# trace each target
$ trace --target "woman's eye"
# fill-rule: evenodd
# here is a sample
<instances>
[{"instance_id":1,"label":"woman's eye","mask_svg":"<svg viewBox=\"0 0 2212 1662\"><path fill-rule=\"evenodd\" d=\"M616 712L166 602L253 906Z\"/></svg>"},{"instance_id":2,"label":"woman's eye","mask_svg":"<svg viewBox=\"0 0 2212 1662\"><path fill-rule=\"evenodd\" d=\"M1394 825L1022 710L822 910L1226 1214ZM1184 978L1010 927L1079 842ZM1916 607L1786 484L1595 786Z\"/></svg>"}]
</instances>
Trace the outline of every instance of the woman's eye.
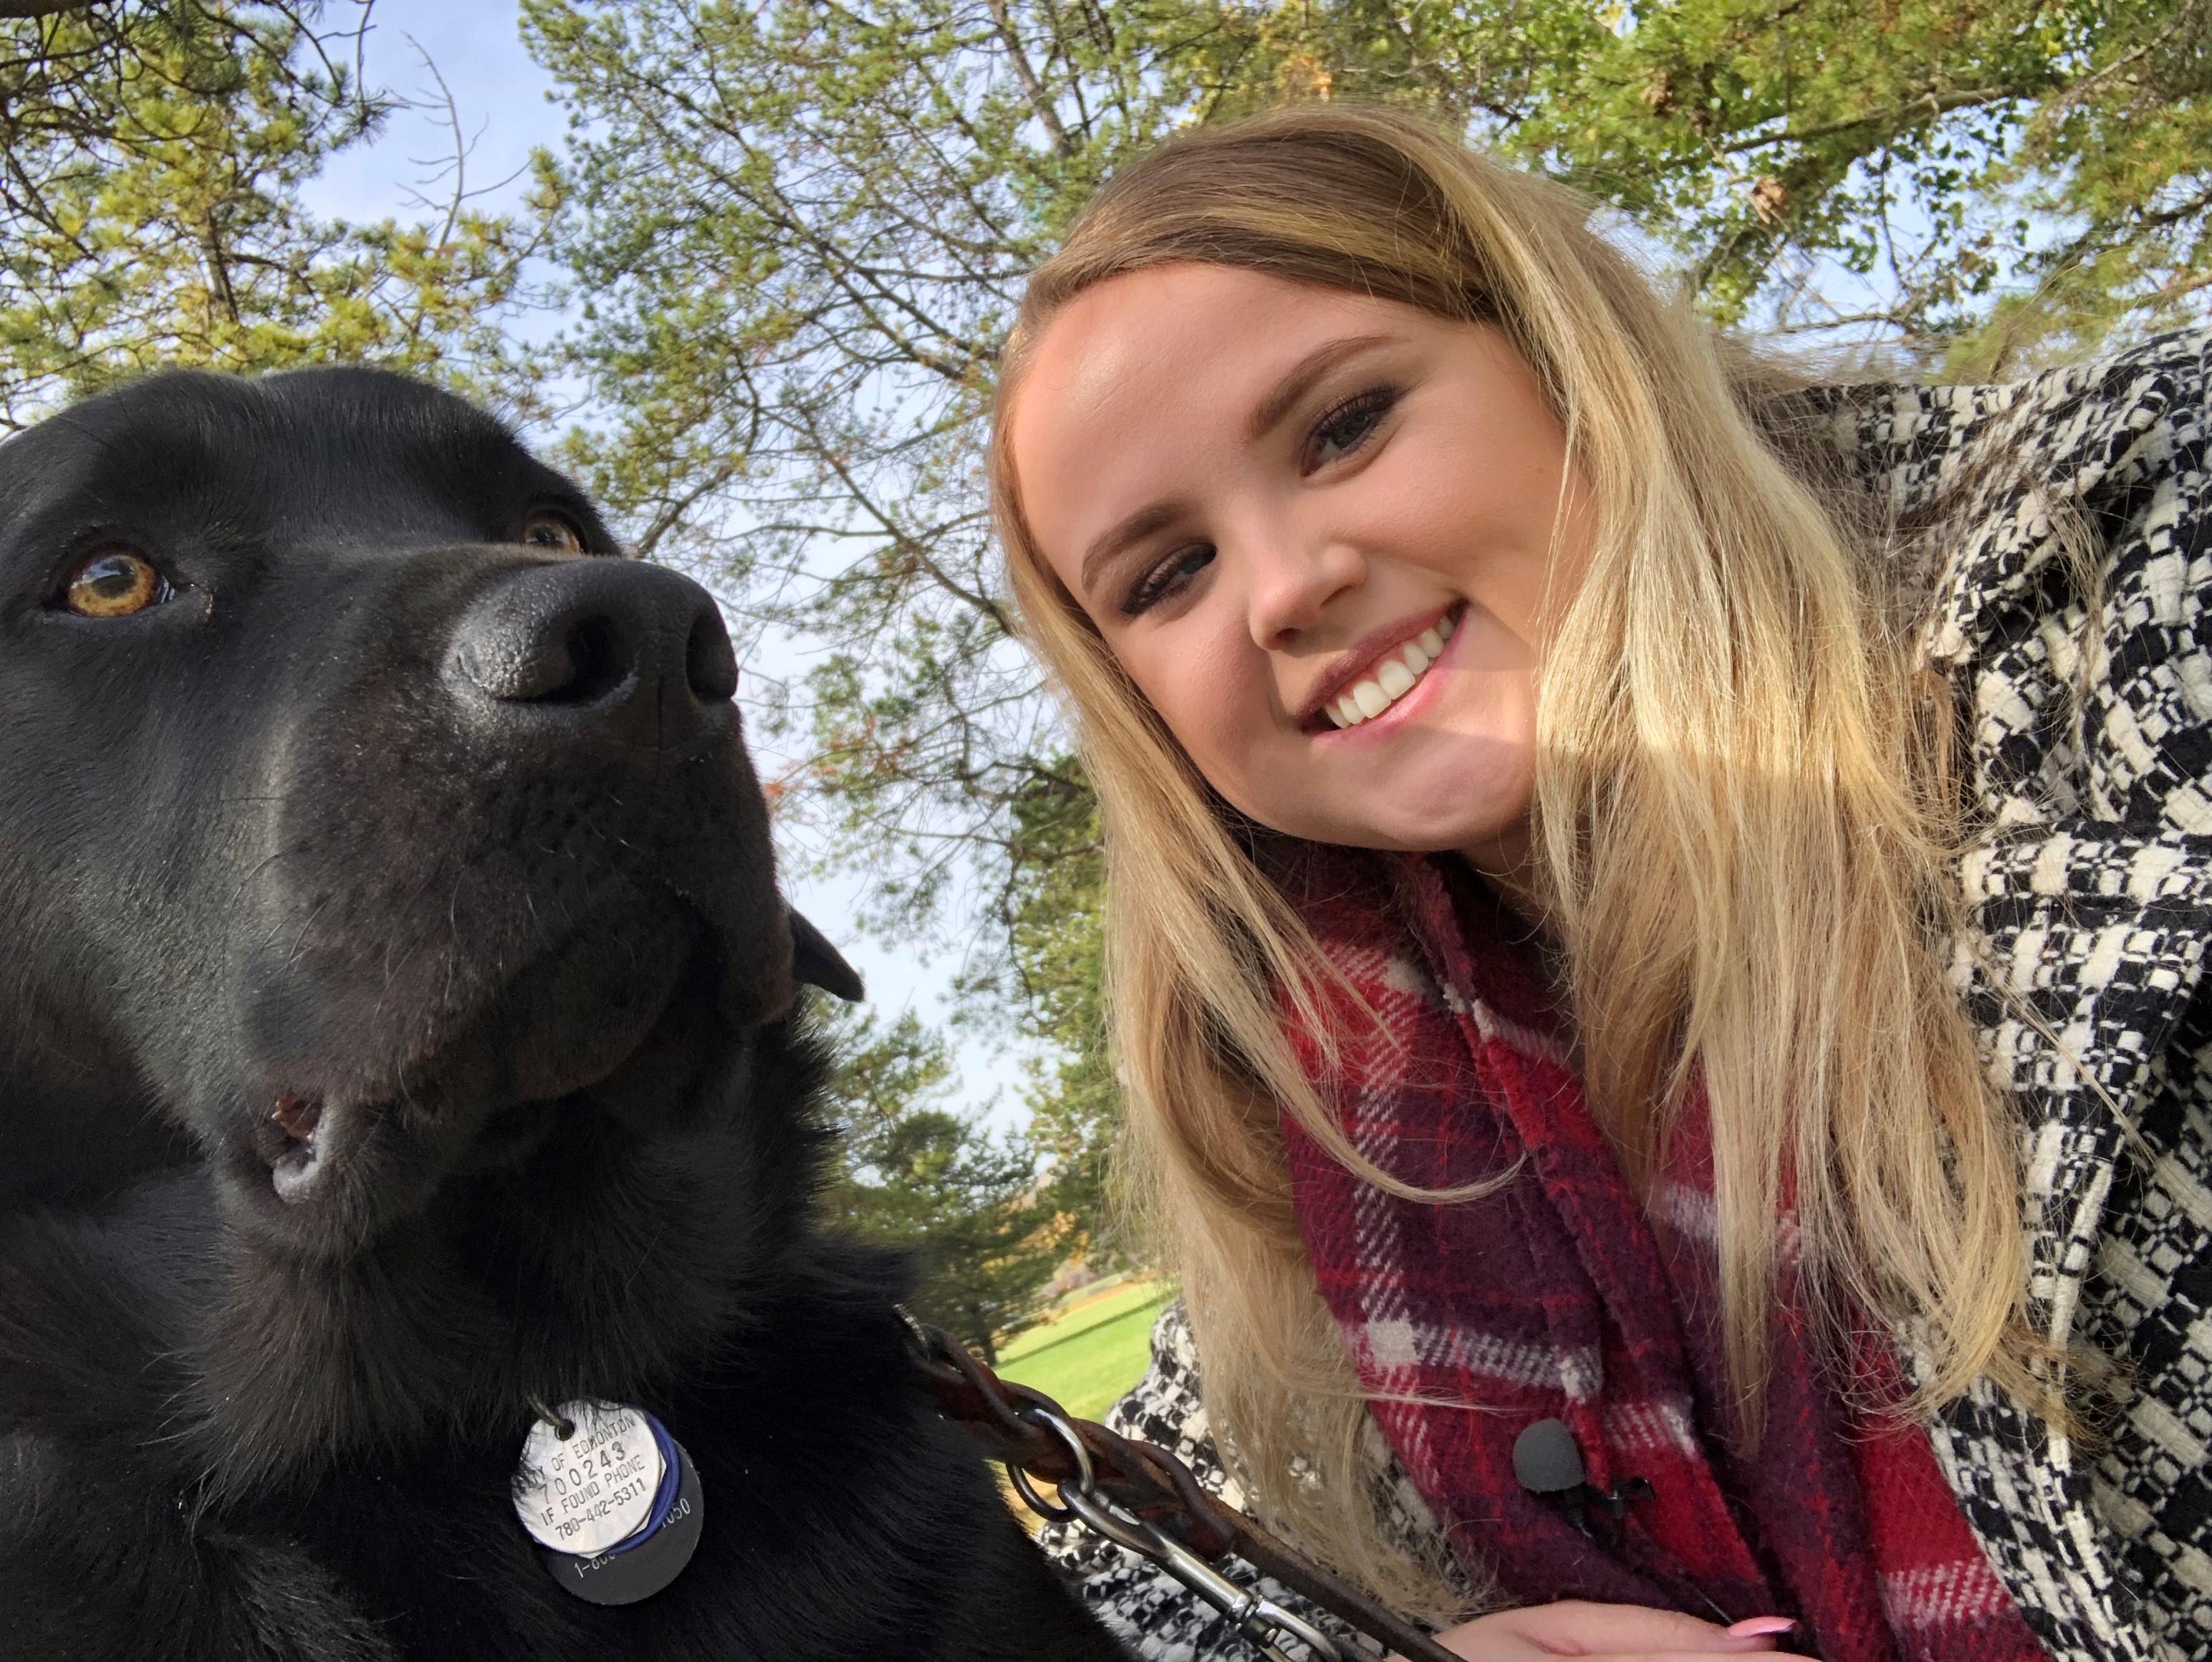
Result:
<instances>
[{"instance_id":1,"label":"woman's eye","mask_svg":"<svg viewBox=\"0 0 2212 1662\"><path fill-rule=\"evenodd\" d=\"M157 568L143 556L128 548L112 547L94 553L78 568L64 587L59 604L65 610L84 618L105 619L134 615L171 599L173 590Z\"/></svg>"},{"instance_id":2,"label":"woman's eye","mask_svg":"<svg viewBox=\"0 0 2212 1662\"><path fill-rule=\"evenodd\" d=\"M574 522L564 514L549 510L541 510L530 515L524 523L520 541L528 545L578 553L587 551L583 534Z\"/></svg>"},{"instance_id":3,"label":"woman's eye","mask_svg":"<svg viewBox=\"0 0 2212 1662\"><path fill-rule=\"evenodd\" d=\"M1395 403L1398 394L1394 388L1376 388L1342 401L1325 413L1313 429L1308 442L1305 471L1310 472L1360 448Z\"/></svg>"},{"instance_id":4,"label":"woman's eye","mask_svg":"<svg viewBox=\"0 0 2212 1662\"><path fill-rule=\"evenodd\" d=\"M1187 587L1214 557L1215 551L1210 545L1198 545L1176 551L1146 572L1126 595L1120 608L1127 615L1136 615L1149 610Z\"/></svg>"}]
</instances>

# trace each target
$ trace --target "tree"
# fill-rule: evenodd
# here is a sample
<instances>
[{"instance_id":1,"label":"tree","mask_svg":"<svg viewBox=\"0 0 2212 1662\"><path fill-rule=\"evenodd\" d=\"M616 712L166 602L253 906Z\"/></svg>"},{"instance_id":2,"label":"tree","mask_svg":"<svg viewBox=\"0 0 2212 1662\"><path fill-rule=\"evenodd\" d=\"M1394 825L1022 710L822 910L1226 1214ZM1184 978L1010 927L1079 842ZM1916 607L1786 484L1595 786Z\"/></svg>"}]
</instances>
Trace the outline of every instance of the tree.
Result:
<instances>
[{"instance_id":1,"label":"tree","mask_svg":"<svg viewBox=\"0 0 2212 1662\"><path fill-rule=\"evenodd\" d=\"M1069 1222L1069 1253L1101 1270L1126 1265L1138 1254L1123 1231L1112 1162L1121 1124L1120 1087L1109 1056L1102 995L1103 866L1097 807L1078 764L1070 757L1054 772L1036 779L1013 803L1012 842L1020 856L1012 866L1001 904L1009 952L966 977L961 989L967 1008L1008 1012L1022 1036L1040 1046L1030 1062L1028 1141L1045 1160L1042 1203Z\"/></svg>"},{"instance_id":2,"label":"tree","mask_svg":"<svg viewBox=\"0 0 2212 1662\"><path fill-rule=\"evenodd\" d=\"M16 0L0 9L0 430L20 427L63 400L149 368L179 363L252 370L323 361L379 362L487 392L524 393L524 378L507 370L501 324L532 246L524 228L471 210L456 166L449 202L426 224L356 226L319 220L301 207L299 188L337 153L372 136L392 106L359 83L347 61L368 15L366 4L345 4L350 30L319 29L321 8L296 0L115 0L95 5Z\"/></svg>"},{"instance_id":3,"label":"tree","mask_svg":"<svg viewBox=\"0 0 2212 1662\"><path fill-rule=\"evenodd\" d=\"M1061 728L1013 643L983 524L980 441L995 358L1024 277L1115 165L1176 129L1285 98L1354 97L1414 107L1581 186L1623 217L1716 319L1812 338L1878 339L1919 362L1992 373L2033 352L2205 315L2212 204L2212 0L1664 0L1632 9L1582 0L523 0L526 34L573 110L574 138L544 183L563 205L553 235L585 301L569 348L605 419L571 441L569 460L641 527L644 551L702 569L757 627L811 636L828 648L818 669L768 711L806 751L785 804L825 821L833 853L868 871L878 928L924 940L949 916L999 931L965 981L975 1001L1062 1050L1038 1081L1038 1114L1067 1170L1096 1166L1113 1087L1097 1046L1095 826Z\"/></svg>"},{"instance_id":4,"label":"tree","mask_svg":"<svg viewBox=\"0 0 2212 1662\"><path fill-rule=\"evenodd\" d=\"M2039 345L2065 349L2203 316L2212 257L2212 11L2205 0L2001 0L1967 7L1949 0L1674 1L1612 28L1594 8L1578 27L1554 30L1508 107L1510 145L1623 208L1677 254L1692 290L1717 319L1808 333L1861 332L1961 373L1996 374ZM1478 70L1501 52L1499 14L1468 10L1437 27L1437 66Z\"/></svg>"},{"instance_id":5,"label":"tree","mask_svg":"<svg viewBox=\"0 0 2212 1662\"><path fill-rule=\"evenodd\" d=\"M831 1027L842 1060L829 1092L832 1111L842 1117L837 1175L824 1202L827 1218L873 1240L908 1250L921 1269L912 1306L918 1317L947 1329L991 1361L1005 1337L1033 1323L1039 1312L1039 1294L1065 1256L1066 1229L1036 1196L1036 1158L1020 1139L995 1138L972 1119L941 1105L952 1078L943 1041L908 1012L884 1027L871 1015Z\"/></svg>"}]
</instances>

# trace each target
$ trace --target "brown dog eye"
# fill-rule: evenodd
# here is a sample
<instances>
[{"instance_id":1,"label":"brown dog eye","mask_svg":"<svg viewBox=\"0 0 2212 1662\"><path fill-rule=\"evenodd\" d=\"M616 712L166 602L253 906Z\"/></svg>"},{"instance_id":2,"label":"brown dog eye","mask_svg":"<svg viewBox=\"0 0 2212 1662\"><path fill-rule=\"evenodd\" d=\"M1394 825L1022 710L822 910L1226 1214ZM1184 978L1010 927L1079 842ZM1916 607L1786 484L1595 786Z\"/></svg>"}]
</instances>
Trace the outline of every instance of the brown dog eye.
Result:
<instances>
[{"instance_id":1,"label":"brown dog eye","mask_svg":"<svg viewBox=\"0 0 2212 1662\"><path fill-rule=\"evenodd\" d=\"M132 550L114 547L94 554L71 576L62 595L62 603L70 612L89 618L114 618L135 614L170 598L170 587L151 562Z\"/></svg>"},{"instance_id":2,"label":"brown dog eye","mask_svg":"<svg viewBox=\"0 0 2212 1662\"><path fill-rule=\"evenodd\" d=\"M524 523L521 539L525 545L578 553L586 552L584 538L576 525L565 515L548 510L533 513Z\"/></svg>"}]
</instances>

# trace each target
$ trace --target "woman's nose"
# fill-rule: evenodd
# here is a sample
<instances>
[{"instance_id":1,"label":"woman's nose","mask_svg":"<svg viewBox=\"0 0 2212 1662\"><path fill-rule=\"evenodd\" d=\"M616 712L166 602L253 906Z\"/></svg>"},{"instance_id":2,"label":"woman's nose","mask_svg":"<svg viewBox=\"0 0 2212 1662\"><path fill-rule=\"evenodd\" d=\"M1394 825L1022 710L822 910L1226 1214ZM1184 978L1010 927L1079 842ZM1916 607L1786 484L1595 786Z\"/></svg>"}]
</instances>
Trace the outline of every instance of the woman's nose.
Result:
<instances>
[{"instance_id":1,"label":"woman's nose","mask_svg":"<svg viewBox=\"0 0 2212 1662\"><path fill-rule=\"evenodd\" d=\"M1250 574L1249 605L1251 637L1264 650L1280 649L1318 622L1332 602L1362 584L1366 574L1365 560L1354 548L1334 538L1305 540L1279 534L1255 540L1246 563Z\"/></svg>"}]
</instances>

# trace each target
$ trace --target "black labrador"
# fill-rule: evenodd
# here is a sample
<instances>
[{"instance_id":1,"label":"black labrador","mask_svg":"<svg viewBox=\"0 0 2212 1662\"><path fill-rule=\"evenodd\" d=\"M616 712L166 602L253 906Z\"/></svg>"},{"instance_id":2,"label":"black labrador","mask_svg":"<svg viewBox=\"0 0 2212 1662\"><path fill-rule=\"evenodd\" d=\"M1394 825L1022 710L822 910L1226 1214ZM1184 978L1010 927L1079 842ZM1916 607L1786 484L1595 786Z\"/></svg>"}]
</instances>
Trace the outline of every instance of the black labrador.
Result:
<instances>
[{"instance_id":1,"label":"black labrador","mask_svg":"<svg viewBox=\"0 0 2212 1662\"><path fill-rule=\"evenodd\" d=\"M852 971L778 898L764 804L740 737L733 653L711 597L679 575L623 558L587 500L470 405L393 375L331 369L250 380L166 374L76 405L0 446L0 1656L29 1659L1108 1659L1121 1656L1024 1540L974 1455L930 1411L905 1359L896 1263L814 1227L823 1060L793 1009L797 981L857 996ZM549 1553L522 1525L516 1488L526 1438L577 1431L568 1405L595 1401L656 1416L655 1469L594 1507L645 1507L610 1537L692 1554L661 1591L623 1604L580 1595L581 1553Z\"/></svg>"}]
</instances>

